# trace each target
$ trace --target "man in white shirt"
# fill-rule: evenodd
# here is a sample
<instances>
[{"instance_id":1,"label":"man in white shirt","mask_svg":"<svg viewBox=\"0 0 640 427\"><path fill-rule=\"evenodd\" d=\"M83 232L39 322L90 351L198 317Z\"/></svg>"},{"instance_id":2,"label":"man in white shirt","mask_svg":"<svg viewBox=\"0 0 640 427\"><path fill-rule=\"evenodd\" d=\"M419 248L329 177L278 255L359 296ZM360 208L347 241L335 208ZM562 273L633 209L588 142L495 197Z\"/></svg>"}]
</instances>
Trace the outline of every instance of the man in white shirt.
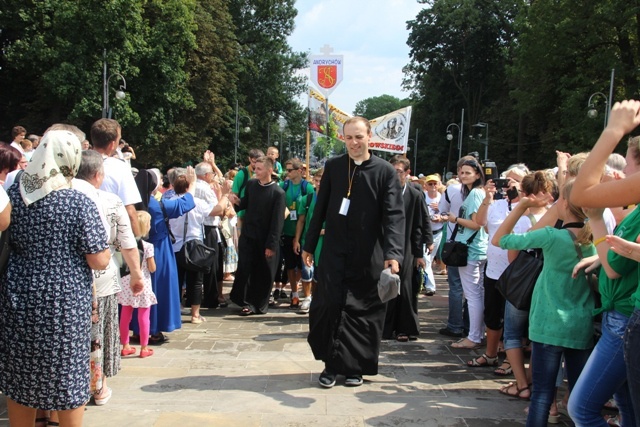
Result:
<instances>
[{"instance_id":1,"label":"man in white shirt","mask_svg":"<svg viewBox=\"0 0 640 427\"><path fill-rule=\"evenodd\" d=\"M197 179L195 189L195 197L201 199L214 206L212 214L204 218L204 242L207 246L217 248L217 254L216 259L209 273L205 274L203 279L204 295L201 306L205 308L225 307L229 304L225 301L222 291L223 287L223 276L222 272L223 262L223 249L219 229L221 217L229 204L227 196L222 194L219 199L211 186L216 178L212 164L213 160L198 163L195 168Z\"/></svg>"},{"instance_id":2,"label":"man in white shirt","mask_svg":"<svg viewBox=\"0 0 640 427\"><path fill-rule=\"evenodd\" d=\"M438 185L441 181L437 175L429 175L424 179L425 187L424 195L428 210L433 238L433 245L430 251L426 247L424 252L425 262L425 292L427 296L431 296L435 294L436 288L432 265L442 238L443 223L438 221L434 221L433 218L438 218L441 195L438 190Z\"/></svg>"},{"instance_id":3,"label":"man in white shirt","mask_svg":"<svg viewBox=\"0 0 640 427\"><path fill-rule=\"evenodd\" d=\"M100 189L118 195L124 204L131 222L132 229L135 235L139 235L138 224L135 206L134 205L141 202L141 197L132 175L131 170L125 162L112 156L116 149L121 138L121 128L119 124L116 120L103 118L96 121L91 128L91 142L95 150L102 155L104 162L104 179Z\"/></svg>"}]
</instances>

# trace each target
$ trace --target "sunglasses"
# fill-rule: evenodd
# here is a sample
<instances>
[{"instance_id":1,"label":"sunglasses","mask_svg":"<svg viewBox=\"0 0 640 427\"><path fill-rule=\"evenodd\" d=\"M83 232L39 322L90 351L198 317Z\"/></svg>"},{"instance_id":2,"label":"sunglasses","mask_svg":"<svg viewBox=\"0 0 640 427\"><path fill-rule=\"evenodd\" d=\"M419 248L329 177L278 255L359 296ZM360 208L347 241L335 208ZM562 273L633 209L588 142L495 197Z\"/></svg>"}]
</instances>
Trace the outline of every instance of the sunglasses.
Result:
<instances>
[{"instance_id":1,"label":"sunglasses","mask_svg":"<svg viewBox=\"0 0 640 427\"><path fill-rule=\"evenodd\" d=\"M299 169L286 169L286 172L289 173L293 171L297 170Z\"/></svg>"}]
</instances>

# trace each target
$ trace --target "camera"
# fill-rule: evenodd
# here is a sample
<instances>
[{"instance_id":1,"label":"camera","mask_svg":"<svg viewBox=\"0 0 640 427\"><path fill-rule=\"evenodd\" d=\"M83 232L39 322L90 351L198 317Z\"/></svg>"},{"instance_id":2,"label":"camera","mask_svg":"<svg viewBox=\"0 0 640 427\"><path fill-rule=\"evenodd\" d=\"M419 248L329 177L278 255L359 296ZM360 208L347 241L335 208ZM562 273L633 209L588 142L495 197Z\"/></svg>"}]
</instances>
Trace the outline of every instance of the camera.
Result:
<instances>
[{"instance_id":1,"label":"camera","mask_svg":"<svg viewBox=\"0 0 640 427\"><path fill-rule=\"evenodd\" d=\"M494 200L500 200L505 198L505 193L503 188L508 186L508 179L500 179L496 163L486 158L483 163L485 177L485 181L493 180L497 190L494 196Z\"/></svg>"},{"instance_id":2,"label":"camera","mask_svg":"<svg viewBox=\"0 0 640 427\"><path fill-rule=\"evenodd\" d=\"M497 178L499 179L494 179L493 181L497 189L509 188L509 179L505 179Z\"/></svg>"}]
</instances>

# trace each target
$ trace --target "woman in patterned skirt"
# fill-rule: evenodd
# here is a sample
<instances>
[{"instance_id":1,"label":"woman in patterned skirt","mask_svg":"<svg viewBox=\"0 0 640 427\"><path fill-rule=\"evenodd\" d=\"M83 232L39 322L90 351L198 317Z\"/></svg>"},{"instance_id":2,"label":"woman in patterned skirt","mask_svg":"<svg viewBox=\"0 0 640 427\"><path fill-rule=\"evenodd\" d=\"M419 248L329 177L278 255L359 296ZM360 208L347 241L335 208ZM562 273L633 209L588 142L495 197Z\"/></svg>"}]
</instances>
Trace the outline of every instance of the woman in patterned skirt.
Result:
<instances>
[{"instance_id":1,"label":"woman in patterned skirt","mask_svg":"<svg viewBox=\"0 0 640 427\"><path fill-rule=\"evenodd\" d=\"M88 197L70 188L70 181L76 173L80 163L81 144L77 137L69 131L54 130L47 132L20 180L11 187L8 192L12 207L11 222L9 229L11 251L7 268L2 276L0 294L0 391L6 395L10 425L33 425L37 408L60 411L59 418L63 425L81 425L85 403L89 400L89 363L91 315L92 269L105 269L109 262L110 255L103 226L96 206Z\"/></svg>"}]
</instances>

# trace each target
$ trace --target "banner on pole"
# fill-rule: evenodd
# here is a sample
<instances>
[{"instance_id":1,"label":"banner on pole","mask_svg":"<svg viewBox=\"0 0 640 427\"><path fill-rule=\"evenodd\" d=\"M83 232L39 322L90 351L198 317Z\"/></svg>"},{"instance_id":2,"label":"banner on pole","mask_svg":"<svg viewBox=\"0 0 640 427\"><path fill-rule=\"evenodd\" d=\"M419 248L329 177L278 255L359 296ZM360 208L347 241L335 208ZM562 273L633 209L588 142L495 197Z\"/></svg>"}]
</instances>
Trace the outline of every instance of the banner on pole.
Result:
<instances>
[{"instance_id":1,"label":"banner on pole","mask_svg":"<svg viewBox=\"0 0 640 427\"><path fill-rule=\"evenodd\" d=\"M370 122L373 134L369 147L372 150L384 151L399 154L406 153L408 144L409 134L409 129L412 107L408 106L372 120Z\"/></svg>"},{"instance_id":2,"label":"banner on pole","mask_svg":"<svg viewBox=\"0 0 640 427\"><path fill-rule=\"evenodd\" d=\"M309 112L310 152L309 162L313 168L323 166L325 161L329 158L346 152L343 128L345 123L351 116L332 104L328 104L328 110L325 96L310 87L308 104ZM411 110L409 106L370 121L373 135L369 146L370 150L390 152L396 154L401 154L407 151ZM327 119L327 113L329 117L329 130L326 129Z\"/></svg>"}]
</instances>

